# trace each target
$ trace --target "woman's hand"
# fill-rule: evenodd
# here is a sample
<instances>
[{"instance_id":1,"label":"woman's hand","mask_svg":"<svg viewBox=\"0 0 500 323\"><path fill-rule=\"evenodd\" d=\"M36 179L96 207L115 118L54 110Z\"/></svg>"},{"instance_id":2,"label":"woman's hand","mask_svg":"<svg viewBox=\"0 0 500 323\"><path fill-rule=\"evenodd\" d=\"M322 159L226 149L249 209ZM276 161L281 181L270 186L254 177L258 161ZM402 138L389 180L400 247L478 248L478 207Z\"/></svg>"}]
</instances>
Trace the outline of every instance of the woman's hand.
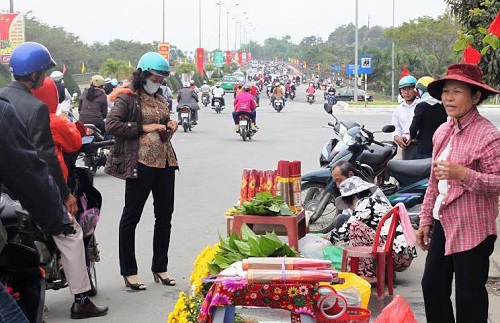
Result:
<instances>
[{"instance_id":1,"label":"woman's hand","mask_svg":"<svg viewBox=\"0 0 500 323\"><path fill-rule=\"evenodd\" d=\"M402 149L406 148L408 145L407 141L404 139L407 139L401 136L397 135L394 138L394 140L398 146Z\"/></svg>"},{"instance_id":2,"label":"woman's hand","mask_svg":"<svg viewBox=\"0 0 500 323\"><path fill-rule=\"evenodd\" d=\"M429 235L430 231L430 226L422 226L421 228L420 226L416 234L417 242L417 243L423 251L427 251L429 249L430 239Z\"/></svg>"},{"instance_id":3,"label":"woman's hand","mask_svg":"<svg viewBox=\"0 0 500 323\"><path fill-rule=\"evenodd\" d=\"M145 125L142 125L142 128L143 132L148 133L154 132L157 131L163 131L167 129L168 128L164 125L160 124L149 124Z\"/></svg>"},{"instance_id":4,"label":"woman's hand","mask_svg":"<svg viewBox=\"0 0 500 323\"><path fill-rule=\"evenodd\" d=\"M437 180L445 180L452 179L464 181L466 177L467 173L467 168L460 164L452 162L442 161L433 161L433 167L434 174Z\"/></svg>"},{"instance_id":5,"label":"woman's hand","mask_svg":"<svg viewBox=\"0 0 500 323\"><path fill-rule=\"evenodd\" d=\"M173 120L169 120L167 123L166 128L169 129L172 134L176 132L178 128L178 124L177 121Z\"/></svg>"}]
</instances>

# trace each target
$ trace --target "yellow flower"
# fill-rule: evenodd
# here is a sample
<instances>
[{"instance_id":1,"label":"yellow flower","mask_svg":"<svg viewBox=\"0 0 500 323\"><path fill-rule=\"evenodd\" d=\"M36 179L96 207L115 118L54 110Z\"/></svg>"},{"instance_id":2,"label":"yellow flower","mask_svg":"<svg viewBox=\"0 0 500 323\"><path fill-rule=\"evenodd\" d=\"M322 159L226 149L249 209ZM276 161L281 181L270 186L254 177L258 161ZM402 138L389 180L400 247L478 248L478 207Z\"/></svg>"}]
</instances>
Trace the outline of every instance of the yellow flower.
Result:
<instances>
[{"instance_id":1,"label":"yellow flower","mask_svg":"<svg viewBox=\"0 0 500 323\"><path fill-rule=\"evenodd\" d=\"M288 295L291 297L293 297L297 295L298 294L298 290L297 288L292 286L292 288L291 286L288 290Z\"/></svg>"}]
</instances>

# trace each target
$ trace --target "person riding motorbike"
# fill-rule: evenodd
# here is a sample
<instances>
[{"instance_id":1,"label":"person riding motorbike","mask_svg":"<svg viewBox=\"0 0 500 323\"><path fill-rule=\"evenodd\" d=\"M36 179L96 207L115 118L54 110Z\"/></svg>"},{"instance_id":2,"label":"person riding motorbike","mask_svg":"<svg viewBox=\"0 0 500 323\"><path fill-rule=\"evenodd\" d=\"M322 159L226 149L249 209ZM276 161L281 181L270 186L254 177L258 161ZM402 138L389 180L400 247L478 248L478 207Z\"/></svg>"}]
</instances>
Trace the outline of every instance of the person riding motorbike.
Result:
<instances>
[{"instance_id":1,"label":"person riding motorbike","mask_svg":"<svg viewBox=\"0 0 500 323\"><path fill-rule=\"evenodd\" d=\"M234 105L233 118L235 125L235 130L237 133L241 130L238 122L238 118L240 114L244 113L250 115L251 121L251 128L254 132L258 131L256 124L256 109L257 105L254 98L250 93L251 87L248 83L243 86L243 91L238 95L234 101Z\"/></svg>"},{"instance_id":2,"label":"person riding motorbike","mask_svg":"<svg viewBox=\"0 0 500 323\"><path fill-rule=\"evenodd\" d=\"M216 98L220 100L220 103L223 110L225 107L225 98L224 100L225 91L221 88L221 84L220 83L216 83L215 88L213 88L212 93L212 101L211 103L212 109L215 105L215 100Z\"/></svg>"},{"instance_id":3,"label":"person riding motorbike","mask_svg":"<svg viewBox=\"0 0 500 323\"><path fill-rule=\"evenodd\" d=\"M203 81L203 84L200 89L202 94L202 98L204 94L205 95L208 97L208 101L210 101L210 93L211 89L209 85L208 86L207 81Z\"/></svg>"},{"instance_id":4,"label":"person riding motorbike","mask_svg":"<svg viewBox=\"0 0 500 323\"><path fill-rule=\"evenodd\" d=\"M189 82L183 82L183 88L179 90L177 98L178 103L177 108L179 124L182 124L181 111L182 106L189 106L191 110L191 116L193 121L192 124L197 126L198 116L198 111L200 108L198 104L199 99L197 94L196 94L195 90L191 89Z\"/></svg>"},{"instance_id":5,"label":"person riding motorbike","mask_svg":"<svg viewBox=\"0 0 500 323\"><path fill-rule=\"evenodd\" d=\"M200 91L198 87L196 85L194 80L191 80L189 84L190 84L189 87L190 89L194 90L195 93L198 93Z\"/></svg>"},{"instance_id":6,"label":"person riding motorbike","mask_svg":"<svg viewBox=\"0 0 500 323\"><path fill-rule=\"evenodd\" d=\"M237 82L234 87L234 97L235 99L237 95L243 91L243 83L241 82Z\"/></svg>"},{"instance_id":7,"label":"person riding motorbike","mask_svg":"<svg viewBox=\"0 0 500 323\"><path fill-rule=\"evenodd\" d=\"M26 128L30 138L37 151L38 157L46 162L50 172L59 187L60 195L66 206L68 213L64 218L64 223L71 224L72 229L64 234L51 233L54 241L61 254L61 260L70 291L74 296L75 300L70 310L72 318L85 318L106 315L108 311L107 306L95 306L88 295L91 288L86 265L82 230L79 224L73 219L78 209L75 197L70 193L54 150L54 144L50 130L49 111L46 105L35 98L30 91L41 87L44 81L46 71L57 66L46 47L36 42L26 42L17 46L12 53L9 63L14 79L7 87L0 89L0 97L6 99L12 104Z\"/></svg>"},{"instance_id":8,"label":"person riding motorbike","mask_svg":"<svg viewBox=\"0 0 500 323\"><path fill-rule=\"evenodd\" d=\"M172 109L172 99L173 95L171 90L167 83L166 79L164 79L161 84L160 87L160 88L162 91L163 95L167 101L169 105L169 108Z\"/></svg>"},{"instance_id":9,"label":"person riding motorbike","mask_svg":"<svg viewBox=\"0 0 500 323\"><path fill-rule=\"evenodd\" d=\"M281 86L280 82L276 82L271 97L271 105L275 106L274 105L274 101L277 99L281 99L283 103L283 108L285 105L285 97L284 99L285 92Z\"/></svg>"},{"instance_id":10,"label":"person riding motorbike","mask_svg":"<svg viewBox=\"0 0 500 323\"><path fill-rule=\"evenodd\" d=\"M313 103L315 100L315 94L316 90L313 82L312 82L308 84L310 85L309 86L306 91L307 95L307 96L312 95L313 99Z\"/></svg>"},{"instance_id":11,"label":"person riding motorbike","mask_svg":"<svg viewBox=\"0 0 500 323\"><path fill-rule=\"evenodd\" d=\"M260 103L260 100L259 89L254 83L250 83L250 88L251 86L250 92L255 99L258 107Z\"/></svg>"},{"instance_id":12,"label":"person riding motorbike","mask_svg":"<svg viewBox=\"0 0 500 323\"><path fill-rule=\"evenodd\" d=\"M50 77L56 84L58 92L58 103L61 103L66 100L70 100L71 96L64 83L63 79L64 75L62 72L58 71L53 71L50 75Z\"/></svg>"},{"instance_id":13,"label":"person riding motorbike","mask_svg":"<svg viewBox=\"0 0 500 323\"><path fill-rule=\"evenodd\" d=\"M101 75L93 75L90 82L90 87L85 89L80 97L78 109L79 115L79 120L84 123L93 124L104 133L105 131L105 119L108 112L108 106L107 97L103 88L105 80Z\"/></svg>"}]
</instances>

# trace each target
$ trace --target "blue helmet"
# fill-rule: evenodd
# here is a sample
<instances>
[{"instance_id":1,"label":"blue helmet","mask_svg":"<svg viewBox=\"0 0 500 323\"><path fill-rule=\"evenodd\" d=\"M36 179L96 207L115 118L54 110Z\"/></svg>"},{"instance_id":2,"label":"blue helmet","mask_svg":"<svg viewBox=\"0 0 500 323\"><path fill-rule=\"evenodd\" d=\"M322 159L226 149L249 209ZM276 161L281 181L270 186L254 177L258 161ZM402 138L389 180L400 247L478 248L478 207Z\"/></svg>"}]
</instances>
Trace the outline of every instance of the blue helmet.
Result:
<instances>
[{"instance_id":1,"label":"blue helmet","mask_svg":"<svg viewBox=\"0 0 500 323\"><path fill-rule=\"evenodd\" d=\"M414 77L410 75L407 75L400 79L399 84L399 89L406 87L415 87L417 82L417 79Z\"/></svg>"},{"instance_id":2,"label":"blue helmet","mask_svg":"<svg viewBox=\"0 0 500 323\"><path fill-rule=\"evenodd\" d=\"M167 60L157 52L148 52L141 57L138 64L137 69L141 69L143 71L147 71L153 74L165 77L169 75L169 64Z\"/></svg>"},{"instance_id":3,"label":"blue helmet","mask_svg":"<svg viewBox=\"0 0 500 323\"><path fill-rule=\"evenodd\" d=\"M9 64L12 74L18 76L25 76L37 72L48 70L56 66L56 62L52 58L47 48L39 43L33 42L24 42L17 46L12 52Z\"/></svg>"}]
</instances>

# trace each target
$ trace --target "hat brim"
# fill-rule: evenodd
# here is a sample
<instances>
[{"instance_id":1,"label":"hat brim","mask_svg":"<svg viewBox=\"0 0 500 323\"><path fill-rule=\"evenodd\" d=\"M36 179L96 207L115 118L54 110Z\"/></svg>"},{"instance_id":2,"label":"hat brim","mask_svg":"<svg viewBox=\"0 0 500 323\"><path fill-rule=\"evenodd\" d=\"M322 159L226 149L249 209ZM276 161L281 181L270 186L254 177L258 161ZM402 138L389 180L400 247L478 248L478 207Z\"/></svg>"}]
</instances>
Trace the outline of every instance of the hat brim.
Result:
<instances>
[{"instance_id":1,"label":"hat brim","mask_svg":"<svg viewBox=\"0 0 500 323\"><path fill-rule=\"evenodd\" d=\"M436 99L441 101L441 97L445 81L449 80L453 80L462 82L476 86L480 88L485 92L486 92L490 95L499 94L500 92L493 88L486 85L486 84L474 81L468 78L458 75L450 75L434 81L428 84L428 91L430 95Z\"/></svg>"},{"instance_id":2,"label":"hat brim","mask_svg":"<svg viewBox=\"0 0 500 323\"><path fill-rule=\"evenodd\" d=\"M158 71L153 69L149 69L148 72L152 73L151 74L163 77L167 77L171 74L170 73L169 71Z\"/></svg>"},{"instance_id":3,"label":"hat brim","mask_svg":"<svg viewBox=\"0 0 500 323\"><path fill-rule=\"evenodd\" d=\"M342 196L340 196L335 199L335 207L336 205L337 209L342 210L348 209L350 207L347 204L344 200Z\"/></svg>"}]
</instances>

